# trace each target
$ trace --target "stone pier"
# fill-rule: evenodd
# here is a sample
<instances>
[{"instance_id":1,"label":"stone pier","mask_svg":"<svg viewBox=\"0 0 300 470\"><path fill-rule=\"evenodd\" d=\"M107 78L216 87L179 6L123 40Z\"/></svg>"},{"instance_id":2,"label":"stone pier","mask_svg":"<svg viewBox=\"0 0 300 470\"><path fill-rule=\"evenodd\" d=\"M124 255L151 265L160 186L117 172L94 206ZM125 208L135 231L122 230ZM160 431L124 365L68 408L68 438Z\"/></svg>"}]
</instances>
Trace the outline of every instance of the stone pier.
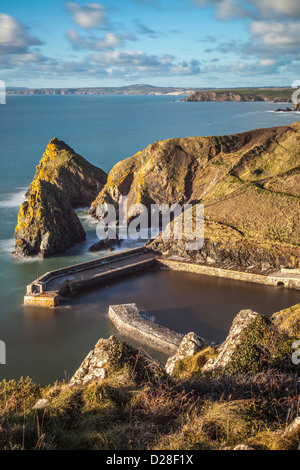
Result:
<instances>
[{"instance_id":1,"label":"stone pier","mask_svg":"<svg viewBox=\"0 0 300 470\"><path fill-rule=\"evenodd\" d=\"M150 269L160 268L206 275L274 286L280 286L300 290L300 269L283 268L279 271L268 275L256 274L245 271L240 271L218 267L210 265L192 263L184 259L174 256L162 256L144 247L140 247L83 263L78 264L46 273L38 279L27 286L27 293L24 298L24 305L47 307L56 307L64 301L64 297L70 294L78 293L87 288L99 285Z\"/></svg>"},{"instance_id":2,"label":"stone pier","mask_svg":"<svg viewBox=\"0 0 300 470\"><path fill-rule=\"evenodd\" d=\"M64 301L64 297L70 294L78 293L87 288L103 284L110 281L119 279L126 276L151 269L157 266L155 262L157 255L142 247L121 252L105 257L71 266L46 273L37 280L33 281L27 288L27 293L24 298L24 306L56 307Z\"/></svg>"},{"instance_id":3,"label":"stone pier","mask_svg":"<svg viewBox=\"0 0 300 470\"><path fill-rule=\"evenodd\" d=\"M115 305L109 306L108 316L121 333L130 338L139 342L146 344L154 349L156 349L170 355L175 354L184 336L184 335L147 319L141 315L135 303L131 304Z\"/></svg>"}]
</instances>

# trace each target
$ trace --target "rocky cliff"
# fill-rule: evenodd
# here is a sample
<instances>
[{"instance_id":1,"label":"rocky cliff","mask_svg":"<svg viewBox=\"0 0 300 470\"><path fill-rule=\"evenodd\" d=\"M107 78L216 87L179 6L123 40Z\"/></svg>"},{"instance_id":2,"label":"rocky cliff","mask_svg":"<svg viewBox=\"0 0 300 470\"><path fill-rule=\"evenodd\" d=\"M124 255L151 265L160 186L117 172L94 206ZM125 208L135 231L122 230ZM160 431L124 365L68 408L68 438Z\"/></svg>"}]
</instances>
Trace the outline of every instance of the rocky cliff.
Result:
<instances>
[{"instance_id":1,"label":"rocky cliff","mask_svg":"<svg viewBox=\"0 0 300 470\"><path fill-rule=\"evenodd\" d=\"M15 254L24 257L34 256L47 257L57 253L63 252L77 242L85 240L85 232L77 216L71 206L69 199L56 185L46 181L35 179L32 184L28 201L23 202L20 208L18 216L18 222L15 231Z\"/></svg>"},{"instance_id":2,"label":"rocky cliff","mask_svg":"<svg viewBox=\"0 0 300 470\"><path fill-rule=\"evenodd\" d=\"M189 96L181 100L187 102L209 102L213 101L222 102L246 102L263 101L286 102L291 102L291 94L288 89L284 92L281 90L275 91L277 90L249 90L246 89L242 90L234 90L198 91L194 92Z\"/></svg>"},{"instance_id":3,"label":"rocky cliff","mask_svg":"<svg viewBox=\"0 0 300 470\"><path fill-rule=\"evenodd\" d=\"M253 93L245 94L241 94L237 92L229 91L219 92L219 93L212 91L206 91L202 92L196 92L192 93L189 97L183 99L182 101L191 102L214 101L218 101L222 102L227 101L233 101L237 102L246 101L246 102L251 101L264 101L265 99L261 96L257 94Z\"/></svg>"},{"instance_id":4,"label":"rocky cliff","mask_svg":"<svg viewBox=\"0 0 300 470\"><path fill-rule=\"evenodd\" d=\"M33 182L37 180L43 180L55 184L70 200L72 207L86 207L90 205L106 182L107 174L102 170L91 164L71 148L64 142L55 138L50 141L42 158L36 170ZM26 193L28 197L35 186L31 185Z\"/></svg>"},{"instance_id":5,"label":"rocky cliff","mask_svg":"<svg viewBox=\"0 0 300 470\"><path fill-rule=\"evenodd\" d=\"M128 196L128 204L142 203L148 207L154 203L180 204L202 202L205 206L205 241L203 249L197 252L185 253L185 240L155 240L150 247L160 251L184 256L188 255L198 262L208 261L228 265L251 267L261 270L275 269L284 264L294 267L299 264L300 220L300 180L299 176L300 162L300 122L289 126L255 130L235 135L173 139L157 142L132 157L118 163L111 171L105 186L91 206L90 213L96 217L97 207L105 202L113 204L117 207L120 196Z\"/></svg>"}]
</instances>

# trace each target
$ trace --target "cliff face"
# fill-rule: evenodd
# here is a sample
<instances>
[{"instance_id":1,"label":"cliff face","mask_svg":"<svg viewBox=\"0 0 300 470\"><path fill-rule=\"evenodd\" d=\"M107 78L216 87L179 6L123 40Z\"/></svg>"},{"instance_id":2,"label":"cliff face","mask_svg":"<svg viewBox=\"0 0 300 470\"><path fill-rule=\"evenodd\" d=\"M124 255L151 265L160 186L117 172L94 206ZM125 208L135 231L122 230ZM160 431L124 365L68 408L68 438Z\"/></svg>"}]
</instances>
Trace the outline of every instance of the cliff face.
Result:
<instances>
[{"instance_id":1,"label":"cliff face","mask_svg":"<svg viewBox=\"0 0 300 470\"><path fill-rule=\"evenodd\" d=\"M63 142L55 138L50 141L42 158L36 170L33 183L37 180L43 180L55 184L58 188L62 190L69 199L72 207L86 207L90 205L106 182L107 174L102 170L91 164ZM34 186L32 184L27 191L27 197L30 195Z\"/></svg>"},{"instance_id":2,"label":"cliff face","mask_svg":"<svg viewBox=\"0 0 300 470\"><path fill-rule=\"evenodd\" d=\"M221 89L212 90L196 91L186 98L181 101L238 101L236 102L245 101L262 101L285 102L291 102L292 100L291 95L292 97L293 89L291 88L267 88L247 89L227 89L219 90Z\"/></svg>"},{"instance_id":3,"label":"cliff face","mask_svg":"<svg viewBox=\"0 0 300 470\"><path fill-rule=\"evenodd\" d=\"M299 247L300 237L300 180L299 176L300 164L300 122L289 126L256 130L227 136L173 139L154 143L141 152L115 165L108 177L107 183L91 206L91 214L96 216L97 207L105 202L117 205L121 195L128 197L128 204L142 203L148 207L153 203L179 204L200 202L205 204L205 243L203 249L198 252L189 252L189 256L200 262L211 260L217 263L254 267L260 270L276 269L283 264L298 265L300 253ZM186 256L184 240L163 240L158 238L150 246L161 252L174 253Z\"/></svg>"},{"instance_id":4,"label":"cliff face","mask_svg":"<svg viewBox=\"0 0 300 470\"><path fill-rule=\"evenodd\" d=\"M47 257L57 253L63 252L77 242L85 240L85 232L77 216L73 210L69 200L60 189L53 184L49 182L41 180L36 180L32 183L30 194L28 201L23 202L20 208L18 216L18 222L15 231L15 254L24 257L34 256Z\"/></svg>"},{"instance_id":5,"label":"cliff face","mask_svg":"<svg viewBox=\"0 0 300 470\"><path fill-rule=\"evenodd\" d=\"M223 102L226 101L242 102L257 101L264 101L269 99L267 98L255 93L248 93L242 94L235 91L226 91L222 92L208 91L202 92L196 92L192 93L189 97L183 99L182 101L190 102L215 101Z\"/></svg>"}]
</instances>

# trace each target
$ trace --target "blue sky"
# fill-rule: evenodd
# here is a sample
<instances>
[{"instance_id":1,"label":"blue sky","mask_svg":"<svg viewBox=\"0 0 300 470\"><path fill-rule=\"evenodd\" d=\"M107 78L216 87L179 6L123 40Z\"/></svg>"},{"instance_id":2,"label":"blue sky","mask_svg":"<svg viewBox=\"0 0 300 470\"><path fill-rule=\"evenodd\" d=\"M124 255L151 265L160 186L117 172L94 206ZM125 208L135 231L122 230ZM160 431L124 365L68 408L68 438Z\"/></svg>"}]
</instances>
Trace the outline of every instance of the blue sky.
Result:
<instances>
[{"instance_id":1,"label":"blue sky","mask_svg":"<svg viewBox=\"0 0 300 470\"><path fill-rule=\"evenodd\" d=\"M103 0L99 2L48 0L0 0L0 78L9 86L46 87L115 86L144 83L160 86L208 87L291 85L293 81L299 79L300 17L300 0Z\"/></svg>"}]
</instances>

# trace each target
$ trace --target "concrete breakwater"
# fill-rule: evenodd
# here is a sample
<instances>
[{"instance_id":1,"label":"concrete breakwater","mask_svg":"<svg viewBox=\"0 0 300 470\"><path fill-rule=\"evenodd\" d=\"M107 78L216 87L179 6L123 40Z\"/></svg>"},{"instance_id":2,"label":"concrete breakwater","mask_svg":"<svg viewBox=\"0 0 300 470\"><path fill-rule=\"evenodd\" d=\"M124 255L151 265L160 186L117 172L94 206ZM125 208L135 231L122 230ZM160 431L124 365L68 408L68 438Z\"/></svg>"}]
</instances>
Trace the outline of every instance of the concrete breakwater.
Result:
<instances>
[{"instance_id":1,"label":"concrete breakwater","mask_svg":"<svg viewBox=\"0 0 300 470\"><path fill-rule=\"evenodd\" d=\"M115 305L109 306L108 316L121 333L128 337L171 355L176 352L184 336L184 335L176 332L155 322L153 322L143 317L140 313L135 303L131 304Z\"/></svg>"},{"instance_id":2,"label":"concrete breakwater","mask_svg":"<svg viewBox=\"0 0 300 470\"><path fill-rule=\"evenodd\" d=\"M209 265L192 263L184 259L174 256L162 256L143 247L139 247L87 262L48 272L27 286L27 292L24 298L24 305L51 307L56 307L64 301L64 297L74 293L78 293L86 288L96 286L112 280L117 280L129 275L156 268L163 268L236 280L275 286L283 286L294 289L300 290L300 274L298 269L283 268L279 271L268 275L258 274L213 266Z\"/></svg>"},{"instance_id":3,"label":"concrete breakwater","mask_svg":"<svg viewBox=\"0 0 300 470\"><path fill-rule=\"evenodd\" d=\"M157 255L148 251L144 247L140 247L115 254L87 262L48 272L27 286L27 292L24 298L24 305L31 306L55 307L62 303L65 296L79 292L87 288L102 284L109 281L117 279L142 271L156 267L155 260Z\"/></svg>"}]
</instances>

